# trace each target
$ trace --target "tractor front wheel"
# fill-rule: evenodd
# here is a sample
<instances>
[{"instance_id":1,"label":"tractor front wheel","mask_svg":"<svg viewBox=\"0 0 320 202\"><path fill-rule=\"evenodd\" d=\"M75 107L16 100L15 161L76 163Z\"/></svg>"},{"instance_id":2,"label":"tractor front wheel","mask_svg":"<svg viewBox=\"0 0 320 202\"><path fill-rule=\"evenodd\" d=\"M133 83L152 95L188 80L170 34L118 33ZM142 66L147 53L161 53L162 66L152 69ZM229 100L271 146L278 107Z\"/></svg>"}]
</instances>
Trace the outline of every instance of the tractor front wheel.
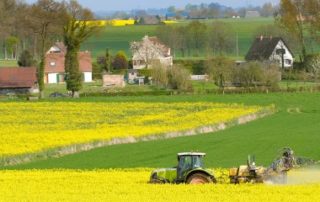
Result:
<instances>
[{"instance_id":1,"label":"tractor front wheel","mask_svg":"<svg viewBox=\"0 0 320 202\"><path fill-rule=\"evenodd\" d=\"M213 181L210 176L209 176L205 174L200 173L196 173L194 174L193 174L189 177L188 178L186 183L189 184L202 184L213 183Z\"/></svg>"}]
</instances>

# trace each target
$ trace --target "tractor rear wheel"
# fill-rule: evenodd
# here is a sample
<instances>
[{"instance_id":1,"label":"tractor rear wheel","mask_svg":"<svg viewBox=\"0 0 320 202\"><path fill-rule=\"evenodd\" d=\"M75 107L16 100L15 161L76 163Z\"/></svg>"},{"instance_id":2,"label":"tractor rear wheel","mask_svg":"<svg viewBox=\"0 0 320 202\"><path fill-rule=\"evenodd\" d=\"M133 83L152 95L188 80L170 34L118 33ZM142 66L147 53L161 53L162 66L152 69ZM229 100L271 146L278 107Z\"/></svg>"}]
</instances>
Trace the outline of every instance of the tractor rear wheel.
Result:
<instances>
[{"instance_id":1,"label":"tractor rear wheel","mask_svg":"<svg viewBox=\"0 0 320 202\"><path fill-rule=\"evenodd\" d=\"M210 176L209 176L205 174L200 173L196 173L194 174L193 174L189 177L188 178L186 183L189 184L202 184L213 183L213 181Z\"/></svg>"}]
</instances>

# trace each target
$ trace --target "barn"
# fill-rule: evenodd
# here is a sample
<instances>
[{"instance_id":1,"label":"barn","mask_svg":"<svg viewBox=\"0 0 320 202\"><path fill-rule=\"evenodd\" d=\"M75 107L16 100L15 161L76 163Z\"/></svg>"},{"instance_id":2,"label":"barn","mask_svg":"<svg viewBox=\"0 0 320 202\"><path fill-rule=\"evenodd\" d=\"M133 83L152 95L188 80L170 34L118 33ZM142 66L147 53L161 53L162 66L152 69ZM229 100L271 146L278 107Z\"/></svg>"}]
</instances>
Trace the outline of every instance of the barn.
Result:
<instances>
[{"instance_id":1,"label":"barn","mask_svg":"<svg viewBox=\"0 0 320 202\"><path fill-rule=\"evenodd\" d=\"M39 91L37 83L37 79L36 74L37 71L35 67L23 67L25 68L17 67L2 67L4 68L0 68L0 94L7 94L12 93L17 94L38 93Z\"/></svg>"}]
</instances>

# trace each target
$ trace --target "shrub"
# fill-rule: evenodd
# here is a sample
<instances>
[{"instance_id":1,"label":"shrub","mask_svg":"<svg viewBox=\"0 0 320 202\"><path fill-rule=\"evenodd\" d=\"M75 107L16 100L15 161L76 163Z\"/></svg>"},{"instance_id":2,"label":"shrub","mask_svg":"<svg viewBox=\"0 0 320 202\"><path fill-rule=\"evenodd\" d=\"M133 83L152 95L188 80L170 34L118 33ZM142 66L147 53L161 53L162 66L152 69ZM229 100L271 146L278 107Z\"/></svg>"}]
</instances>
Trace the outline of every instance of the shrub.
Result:
<instances>
[{"instance_id":1,"label":"shrub","mask_svg":"<svg viewBox=\"0 0 320 202\"><path fill-rule=\"evenodd\" d=\"M275 64L255 62L250 62L239 65L236 65L235 62L224 57L217 57L207 61L206 71L209 76L209 78L215 82L215 84L221 88L228 86L246 87L251 87L266 86L275 88L278 87L278 83L281 79L281 73L279 67Z\"/></svg>"},{"instance_id":2,"label":"shrub","mask_svg":"<svg viewBox=\"0 0 320 202\"><path fill-rule=\"evenodd\" d=\"M184 68L176 65L171 67L165 67L159 64L152 64L153 68L151 72L152 77L154 84L161 87L168 88L176 90L187 91L193 88L192 87L190 72Z\"/></svg>"},{"instance_id":3,"label":"shrub","mask_svg":"<svg viewBox=\"0 0 320 202\"><path fill-rule=\"evenodd\" d=\"M207 61L206 68L206 72L209 76L209 78L215 82L217 86L221 87L225 87L227 82L230 82L232 79L232 73L234 70L234 62L224 57L216 57L218 58L214 58Z\"/></svg>"},{"instance_id":4,"label":"shrub","mask_svg":"<svg viewBox=\"0 0 320 202\"><path fill-rule=\"evenodd\" d=\"M276 88L278 85L278 83L281 79L281 73L278 66L276 64L272 64L256 62L250 62L245 64L244 64L237 67L233 74L233 83L237 83L239 85L243 87L249 87L266 86Z\"/></svg>"},{"instance_id":5,"label":"shrub","mask_svg":"<svg viewBox=\"0 0 320 202\"><path fill-rule=\"evenodd\" d=\"M153 67L151 73L152 78L155 85L166 88L168 85L168 80L167 69L159 63L160 64L153 64L152 67Z\"/></svg>"},{"instance_id":6,"label":"shrub","mask_svg":"<svg viewBox=\"0 0 320 202\"><path fill-rule=\"evenodd\" d=\"M102 79L102 73L103 71L101 67L98 63L93 63L92 65L93 69L92 67L93 75L93 79L96 80Z\"/></svg>"},{"instance_id":7,"label":"shrub","mask_svg":"<svg viewBox=\"0 0 320 202\"><path fill-rule=\"evenodd\" d=\"M150 69L140 69L139 71L138 69L138 74L142 76L149 77L153 76L152 75L152 70Z\"/></svg>"},{"instance_id":8,"label":"shrub","mask_svg":"<svg viewBox=\"0 0 320 202\"><path fill-rule=\"evenodd\" d=\"M112 63L113 68L117 70L122 69L128 69L128 60L126 55L123 51L119 51L115 56Z\"/></svg>"},{"instance_id":9,"label":"shrub","mask_svg":"<svg viewBox=\"0 0 320 202\"><path fill-rule=\"evenodd\" d=\"M315 54L313 55L308 55L305 60L304 65L307 71L307 72L312 73L315 80L317 80L320 76L320 54Z\"/></svg>"},{"instance_id":10,"label":"shrub","mask_svg":"<svg viewBox=\"0 0 320 202\"><path fill-rule=\"evenodd\" d=\"M189 71L180 66L175 66L177 65L170 67L168 73L169 80L169 84L170 88L177 90L186 91L192 89L191 76Z\"/></svg>"},{"instance_id":11,"label":"shrub","mask_svg":"<svg viewBox=\"0 0 320 202\"><path fill-rule=\"evenodd\" d=\"M18 65L21 67L30 67L35 65L36 63L36 62L33 57L33 56L28 50L24 50L19 57L18 61Z\"/></svg>"},{"instance_id":12,"label":"shrub","mask_svg":"<svg viewBox=\"0 0 320 202\"><path fill-rule=\"evenodd\" d=\"M186 69L190 70L188 71L195 75L202 75L206 73L206 67L205 69L206 64L206 60L175 60L174 63L179 65Z\"/></svg>"}]
</instances>

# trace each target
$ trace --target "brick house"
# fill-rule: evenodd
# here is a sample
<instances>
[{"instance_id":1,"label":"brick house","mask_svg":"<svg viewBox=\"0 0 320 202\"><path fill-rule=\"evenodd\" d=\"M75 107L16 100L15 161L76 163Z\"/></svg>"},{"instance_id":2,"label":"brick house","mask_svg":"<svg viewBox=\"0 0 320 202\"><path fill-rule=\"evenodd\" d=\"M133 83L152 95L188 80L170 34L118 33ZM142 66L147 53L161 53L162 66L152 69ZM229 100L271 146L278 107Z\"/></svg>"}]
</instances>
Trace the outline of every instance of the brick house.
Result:
<instances>
[{"instance_id":1,"label":"brick house","mask_svg":"<svg viewBox=\"0 0 320 202\"><path fill-rule=\"evenodd\" d=\"M61 83L65 82L65 55L67 50L64 44L60 42L58 42L53 46L52 46L46 54L45 67L45 83L53 84L57 83ZM79 68L80 70L83 74L83 81L86 83L92 82L92 60L91 53L87 51L83 51L85 52L78 52Z\"/></svg>"}]
</instances>

